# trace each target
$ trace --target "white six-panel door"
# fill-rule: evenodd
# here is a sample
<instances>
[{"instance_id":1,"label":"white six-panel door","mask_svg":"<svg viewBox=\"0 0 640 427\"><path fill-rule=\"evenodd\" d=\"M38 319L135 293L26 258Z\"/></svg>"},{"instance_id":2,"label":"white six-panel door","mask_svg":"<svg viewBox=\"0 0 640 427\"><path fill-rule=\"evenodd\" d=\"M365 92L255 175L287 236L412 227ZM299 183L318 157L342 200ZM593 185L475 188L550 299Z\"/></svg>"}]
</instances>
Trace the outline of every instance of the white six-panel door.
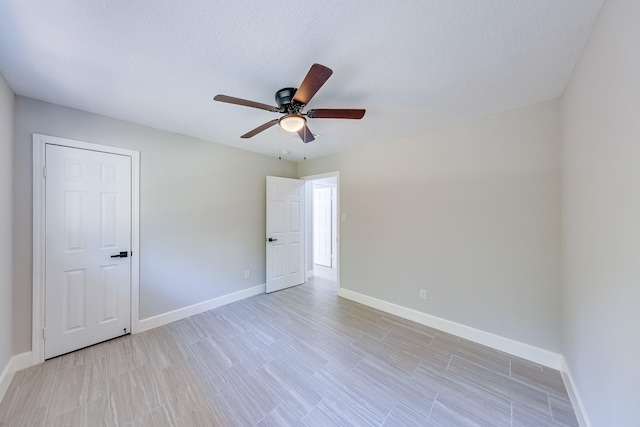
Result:
<instances>
[{"instance_id":1,"label":"white six-panel door","mask_svg":"<svg viewBox=\"0 0 640 427\"><path fill-rule=\"evenodd\" d=\"M45 262L45 358L49 358L119 336L130 332L131 272L130 252L131 244L131 158L127 156L53 145L46 145L46 194L45 231L46 235Z\"/></svg>"},{"instance_id":2,"label":"white six-panel door","mask_svg":"<svg viewBox=\"0 0 640 427\"><path fill-rule=\"evenodd\" d=\"M304 181L295 179L267 176L266 203L266 232L267 236L266 249L266 292L271 292L304 283L305 278L304 269Z\"/></svg>"}]
</instances>

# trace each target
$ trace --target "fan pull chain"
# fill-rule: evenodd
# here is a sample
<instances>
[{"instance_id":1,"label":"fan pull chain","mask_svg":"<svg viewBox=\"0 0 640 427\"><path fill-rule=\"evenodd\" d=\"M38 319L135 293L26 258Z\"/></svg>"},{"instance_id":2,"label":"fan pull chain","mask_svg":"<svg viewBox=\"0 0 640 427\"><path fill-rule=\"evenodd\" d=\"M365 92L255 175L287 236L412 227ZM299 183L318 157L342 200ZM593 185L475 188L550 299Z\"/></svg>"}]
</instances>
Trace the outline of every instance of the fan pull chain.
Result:
<instances>
[{"instance_id":1,"label":"fan pull chain","mask_svg":"<svg viewBox=\"0 0 640 427\"><path fill-rule=\"evenodd\" d=\"M280 128L278 131L279 147L279 151L278 156L279 160L282 160L282 131Z\"/></svg>"}]
</instances>

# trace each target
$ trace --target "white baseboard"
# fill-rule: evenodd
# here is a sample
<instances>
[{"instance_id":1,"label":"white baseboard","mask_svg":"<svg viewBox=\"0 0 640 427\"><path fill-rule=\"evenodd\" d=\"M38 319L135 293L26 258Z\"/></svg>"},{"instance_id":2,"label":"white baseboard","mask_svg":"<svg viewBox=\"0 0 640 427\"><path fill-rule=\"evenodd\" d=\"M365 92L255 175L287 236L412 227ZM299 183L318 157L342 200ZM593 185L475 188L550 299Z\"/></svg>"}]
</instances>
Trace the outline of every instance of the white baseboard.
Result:
<instances>
[{"instance_id":1,"label":"white baseboard","mask_svg":"<svg viewBox=\"0 0 640 427\"><path fill-rule=\"evenodd\" d=\"M0 375L0 403L9 387L15 373L16 372L29 367L32 366L32 356L31 351L19 354L12 357L7 364Z\"/></svg>"},{"instance_id":2,"label":"white baseboard","mask_svg":"<svg viewBox=\"0 0 640 427\"><path fill-rule=\"evenodd\" d=\"M265 293L265 284L261 284L250 288L228 294L195 304L158 315L143 319L138 322L138 332L142 332L176 321L228 304L253 296Z\"/></svg>"},{"instance_id":3,"label":"white baseboard","mask_svg":"<svg viewBox=\"0 0 640 427\"><path fill-rule=\"evenodd\" d=\"M580 427L592 427L583 403L579 394L566 360L564 356L517 341L434 316L346 289L340 288L338 292L339 296L424 325L438 329L534 362L560 371L578 420ZM151 329L240 300L264 293L266 285L262 284L253 287L142 320L139 323L139 333ZM15 373L33 365L31 351L12 356L0 375L0 403L8 389Z\"/></svg>"},{"instance_id":4,"label":"white baseboard","mask_svg":"<svg viewBox=\"0 0 640 427\"><path fill-rule=\"evenodd\" d=\"M412 309L362 294L346 289L340 288L338 292L339 296L424 325L437 329L522 358L557 370L562 369L562 355L527 344L461 324Z\"/></svg>"},{"instance_id":5,"label":"white baseboard","mask_svg":"<svg viewBox=\"0 0 640 427\"><path fill-rule=\"evenodd\" d=\"M307 270L306 273L306 279L309 279L314 276L314 271L312 270Z\"/></svg>"},{"instance_id":6,"label":"white baseboard","mask_svg":"<svg viewBox=\"0 0 640 427\"><path fill-rule=\"evenodd\" d=\"M562 367L561 371L562 377L577 418L580 427L591 427L592 425L589 419L583 402L580 396L565 357L562 355Z\"/></svg>"}]
</instances>

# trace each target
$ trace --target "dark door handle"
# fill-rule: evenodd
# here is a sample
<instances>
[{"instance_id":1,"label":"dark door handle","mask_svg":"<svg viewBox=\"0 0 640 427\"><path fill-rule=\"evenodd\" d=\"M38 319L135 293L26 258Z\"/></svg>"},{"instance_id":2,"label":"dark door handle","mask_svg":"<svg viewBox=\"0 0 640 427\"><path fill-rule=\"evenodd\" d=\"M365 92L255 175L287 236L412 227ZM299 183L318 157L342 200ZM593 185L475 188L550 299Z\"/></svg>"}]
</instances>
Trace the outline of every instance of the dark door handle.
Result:
<instances>
[{"instance_id":1,"label":"dark door handle","mask_svg":"<svg viewBox=\"0 0 640 427\"><path fill-rule=\"evenodd\" d=\"M278 240L279 239L273 238L269 238L268 241L270 242L274 242Z\"/></svg>"},{"instance_id":2,"label":"dark door handle","mask_svg":"<svg viewBox=\"0 0 640 427\"><path fill-rule=\"evenodd\" d=\"M128 251L123 251L116 255L112 255L111 258L124 258L128 257Z\"/></svg>"}]
</instances>

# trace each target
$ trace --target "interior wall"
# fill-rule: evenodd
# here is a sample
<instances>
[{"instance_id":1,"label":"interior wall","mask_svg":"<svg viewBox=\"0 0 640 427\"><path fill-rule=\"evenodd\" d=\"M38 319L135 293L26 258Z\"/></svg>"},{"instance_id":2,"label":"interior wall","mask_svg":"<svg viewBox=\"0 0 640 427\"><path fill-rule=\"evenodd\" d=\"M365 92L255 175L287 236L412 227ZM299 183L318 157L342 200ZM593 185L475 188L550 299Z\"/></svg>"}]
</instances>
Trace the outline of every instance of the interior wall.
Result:
<instances>
[{"instance_id":1,"label":"interior wall","mask_svg":"<svg viewBox=\"0 0 640 427\"><path fill-rule=\"evenodd\" d=\"M561 350L560 317L560 214L559 147L560 129L558 100L544 103L373 146L298 163L298 174L302 176L340 170L340 206L348 221L341 223L341 287L556 352ZM419 299L419 289L427 289L427 301Z\"/></svg>"},{"instance_id":2,"label":"interior wall","mask_svg":"<svg viewBox=\"0 0 640 427\"><path fill-rule=\"evenodd\" d=\"M140 315L142 319L265 283L265 188L267 175L296 177L295 163L159 130L18 96L16 100L14 160L14 231L19 238L14 241L14 352L28 351L31 347L32 263L32 134L37 133L136 150L141 152L140 213ZM244 270L251 270L250 279L244 279Z\"/></svg>"},{"instance_id":3,"label":"interior wall","mask_svg":"<svg viewBox=\"0 0 640 427\"><path fill-rule=\"evenodd\" d=\"M640 2L633 0L610 0L605 3L562 100L563 126L562 151L563 272L564 292L563 315L564 354L593 426L636 426L640 417L640 342L638 338L640 290L640 51L637 44L640 39Z\"/></svg>"},{"instance_id":4,"label":"interior wall","mask_svg":"<svg viewBox=\"0 0 640 427\"><path fill-rule=\"evenodd\" d=\"M13 237L12 208L13 180L12 176L13 130L13 122L15 97L13 92L6 82L4 78L0 73L0 373L4 370L13 354L12 335L12 276L13 252L12 243Z\"/></svg>"}]
</instances>

